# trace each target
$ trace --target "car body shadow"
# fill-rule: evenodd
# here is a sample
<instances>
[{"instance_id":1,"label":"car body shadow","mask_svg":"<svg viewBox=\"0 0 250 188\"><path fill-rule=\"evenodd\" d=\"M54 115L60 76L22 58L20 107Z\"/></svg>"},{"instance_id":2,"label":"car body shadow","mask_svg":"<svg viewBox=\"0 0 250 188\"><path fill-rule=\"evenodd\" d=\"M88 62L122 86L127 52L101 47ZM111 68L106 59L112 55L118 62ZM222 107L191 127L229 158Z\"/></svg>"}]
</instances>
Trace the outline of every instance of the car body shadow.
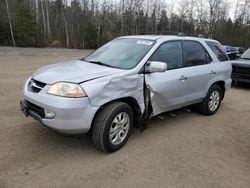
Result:
<instances>
[{"instance_id":1,"label":"car body shadow","mask_svg":"<svg viewBox=\"0 0 250 188\"><path fill-rule=\"evenodd\" d=\"M232 88L239 89L250 90L250 84L248 83L243 83L239 82L231 87L234 87Z\"/></svg>"}]
</instances>

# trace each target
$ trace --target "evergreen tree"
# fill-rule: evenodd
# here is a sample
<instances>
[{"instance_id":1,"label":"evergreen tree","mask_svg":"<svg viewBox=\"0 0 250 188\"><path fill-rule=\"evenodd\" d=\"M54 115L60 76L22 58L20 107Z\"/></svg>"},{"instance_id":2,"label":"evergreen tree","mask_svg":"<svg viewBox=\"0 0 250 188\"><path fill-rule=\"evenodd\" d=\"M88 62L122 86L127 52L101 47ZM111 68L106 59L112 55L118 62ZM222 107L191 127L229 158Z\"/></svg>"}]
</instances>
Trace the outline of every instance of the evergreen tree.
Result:
<instances>
[{"instance_id":1,"label":"evergreen tree","mask_svg":"<svg viewBox=\"0 0 250 188\"><path fill-rule=\"evenodd\" d=\"M84 38L84 42L85 46L84 47L88 49L93 49L97 47L97 31L95 26L91 24L89 24L87 28L86 26Z\"/></svg>"},{"instance_id":2,"label":"evergreen tree","mask_svg":"<svg viewBox=\"0 0 250 188\"><path fill-rule=\"evenodd\" d=\"M164 0L120 0L121 4L117 3L118 0L21 0L5 0L0 2L0 45L13 45L14 38L18 46L55 46L52 44L61 44L56 46L75 48L95 48L120 35L155 34L173 34L181 32L191 36L196 36L201 33L206 37L211 37L225 44L236 46L250 47L250 7L245 3L239 5L232 20L228 13L230 8L227 0L205 0L201 1L191 0L172 1ZM5 1L9 4L9 17L6 9L6 5ZM211 2L217 2L216 6L212 6ZM247 3L249 0L240 0ZM13 28L14 37L10 28Z\"/></svg>"},{"instance_id":3,"label":"evergreen tree","mask_svg":"<svg viewBox=\"0 0 250 188\"><path fill-rule=\"evenodd\" d=\"M37 27L35 15L33 15L31 11L28 3L24 0L17 0L16 3L16 18L14 24L14 34L18 45L21 46L34 46L36 41L36 35Z\"/></svg>"},{"instance_id":4,"label":"evergreen tree","mask_svg":"<svg viewBox=\"0 0 250 188\"><path fill-rule=\"evenodd\" d=\"M11 45L10 42L11 41L10 37L9 33L10 34L8 25L7 18L3 19L2 20L2 16L0 16L0 43L6 45Z\"/></svg>"}]
</instances>

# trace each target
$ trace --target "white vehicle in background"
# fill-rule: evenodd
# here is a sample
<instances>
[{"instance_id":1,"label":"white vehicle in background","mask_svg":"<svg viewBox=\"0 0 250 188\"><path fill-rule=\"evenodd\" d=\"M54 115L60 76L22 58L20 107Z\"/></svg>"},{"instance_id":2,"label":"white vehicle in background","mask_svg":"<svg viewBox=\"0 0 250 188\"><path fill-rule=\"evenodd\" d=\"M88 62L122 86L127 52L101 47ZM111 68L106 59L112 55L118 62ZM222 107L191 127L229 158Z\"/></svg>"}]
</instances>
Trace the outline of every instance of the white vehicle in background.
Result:
<instances>
[{"instance_id":1,"label":"white vehicle in background","mask_svg":"<svg viewBox=\"0 0 250 188\"><path fill-rule=\"evenodd\" d=\"M237 51L237 56L239 57L243 55L246 50L245 48L241 47L235 47L235 48Z\"/></svg>"}]
</instances>

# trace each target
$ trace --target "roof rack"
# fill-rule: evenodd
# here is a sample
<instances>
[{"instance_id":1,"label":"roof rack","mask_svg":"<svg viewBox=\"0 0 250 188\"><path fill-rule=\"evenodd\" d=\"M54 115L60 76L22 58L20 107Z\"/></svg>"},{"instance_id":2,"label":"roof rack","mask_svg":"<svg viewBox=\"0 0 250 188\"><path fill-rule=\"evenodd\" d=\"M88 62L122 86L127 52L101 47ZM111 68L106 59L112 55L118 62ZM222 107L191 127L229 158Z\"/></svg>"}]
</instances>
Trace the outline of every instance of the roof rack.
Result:
<instances>
[{"instance_id":1,"label":"roof rack","mask_svg":"<svg viewBox=\"0 0 250 188\"><path fill-rule=\"evenodd\" d=\"M195 35L196 34L186 35L186 34L182 32L168 31L161 31L163 32L158 32L144 33L144 32L139 34L144 35L172 35L181 37L190 36L201 38L206 38L203 34L199 34Z\"/></svg>"},{"instance_id":2,"label":"roof rack","mask_svg":"<svg viewBox=\"0 0 250 188\"><path fill-rule=\"evenodd\" d=\"M162 31L164 32L160 32L154 33L156 32L148 33L144 33L146 32L139 33L142 35L170 35L181 36L183 36L181 37L186 36L183 32L179 32L169 31Z\"/></svg>"}]
</instances>

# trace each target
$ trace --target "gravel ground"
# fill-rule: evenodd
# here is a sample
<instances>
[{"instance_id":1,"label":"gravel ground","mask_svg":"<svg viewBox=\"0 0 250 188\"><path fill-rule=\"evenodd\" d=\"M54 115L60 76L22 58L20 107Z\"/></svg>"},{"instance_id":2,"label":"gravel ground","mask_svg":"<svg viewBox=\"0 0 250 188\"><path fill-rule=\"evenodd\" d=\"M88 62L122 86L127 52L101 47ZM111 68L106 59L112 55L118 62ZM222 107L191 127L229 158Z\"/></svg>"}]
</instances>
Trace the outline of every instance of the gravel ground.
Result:
<instances>
[{"instance_id":1,"label":"gravel ground","mask_svg":"<svg viewBox=\"0 0 250 188\"><path fill-rule=\"evenodd\" d=\"M22 89L25 79L33 73L39 67L57 62L80 58L90 52L82 50L54 49L47 48L41 49L0 47L0 182L0 187L113 187L209 187L215 188L222 187L234 187L250 188L250 87L239 87L231 89L226 95L221 107L216 115L209 117L203 116L194 111L188 112L184 110L176 111L177 117L172 117L166 113L160 118L155 118L151 120L147 129L142 134L135 130L124 148L114 154L105 154L94 148L89 134L78 138L64 137L44 127L31 118L27 118L19 111L19 100L22 94Z\"/></svg>"}]
</instances>

